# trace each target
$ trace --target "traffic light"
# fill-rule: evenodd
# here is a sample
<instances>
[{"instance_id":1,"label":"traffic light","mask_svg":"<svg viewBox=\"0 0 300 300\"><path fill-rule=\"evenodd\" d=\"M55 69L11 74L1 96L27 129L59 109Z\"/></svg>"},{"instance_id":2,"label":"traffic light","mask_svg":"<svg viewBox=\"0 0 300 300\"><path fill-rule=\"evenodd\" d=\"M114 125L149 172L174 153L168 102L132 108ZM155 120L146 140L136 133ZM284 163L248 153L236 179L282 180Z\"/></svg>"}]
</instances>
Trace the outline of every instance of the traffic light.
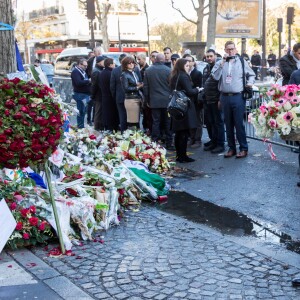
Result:
<instances>
[{"instance_id":1,"label":"traffic light","mask_svg":"<svg viewBox=\"0 0 300 300\"><path fill-rule=\"evenodd\" d=\"M292 25L294 21L294 9L295 11L294 7L287 7L287 24Z\"/></svg>"},{"instance_id":2,"label":"traffic light","mask_svg":"<svg viewBox=\"0 0 300 300\"><path fill-rule=\"evenodd\" d=\"M87 0L87 18L91 20L94 20L95 18L95 3L94 1L96 0Z\"/></svg>"}]
</instances>

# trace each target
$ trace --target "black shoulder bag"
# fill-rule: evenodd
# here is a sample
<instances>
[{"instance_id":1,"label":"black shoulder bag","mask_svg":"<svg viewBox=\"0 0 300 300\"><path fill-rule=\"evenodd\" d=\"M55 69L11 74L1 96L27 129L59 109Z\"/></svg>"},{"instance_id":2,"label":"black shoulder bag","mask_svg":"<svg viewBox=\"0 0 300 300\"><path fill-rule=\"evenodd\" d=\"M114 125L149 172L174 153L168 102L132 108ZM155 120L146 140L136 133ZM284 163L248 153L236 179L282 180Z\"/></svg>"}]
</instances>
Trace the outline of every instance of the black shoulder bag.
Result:
<instances>
[{"instance_id":1,"label":"black shoulder bag","mask_svg":"<svg viewBox=\"0 0 300 300\"><path fill-rule=\"evenodd\" d=\"M252 87L250 87L246 86L246 79L245 70L244 59L241 57L239 57L242 65L243 77L243 93L242 91L243 99L245 100L252 99L253 95L253 91Z\"/></svg>"},{"instance_id":2,"label":"black shoulder bag","mask_svg":"<svg viewBox=\"0 0 300 300\"><path fill-rule=\"evenodd\" d=\"M175 119L176 120L183 120L186 116L190 103L190 98L186 96L186 94L182 91L176 91L177 87L180 74L179 73L175 86L175 88L169 97L170 100L168 105L167 110L171 117Z\"/></svg>"},{"instance_id":3,"label":"black shoulder bag","mask_svg":"<svg viewBox=\"0 0 300 300\"><path fill-rule=\"evenodd\" d=\"M202 75L202 86L200 87L204 88L198 93L197 98L197 104L198 108L202 109L204 105L205 97L204 86L203 77L203 73Z\"/></svg>"}]
</instances>

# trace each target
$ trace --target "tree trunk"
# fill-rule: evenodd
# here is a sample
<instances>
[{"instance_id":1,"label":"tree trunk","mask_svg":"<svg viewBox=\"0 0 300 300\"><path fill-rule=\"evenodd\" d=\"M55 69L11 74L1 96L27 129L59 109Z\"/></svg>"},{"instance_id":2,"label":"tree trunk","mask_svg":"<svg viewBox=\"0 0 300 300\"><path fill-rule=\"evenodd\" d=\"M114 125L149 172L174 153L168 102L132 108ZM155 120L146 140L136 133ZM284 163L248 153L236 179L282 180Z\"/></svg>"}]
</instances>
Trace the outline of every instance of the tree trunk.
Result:
<instances>
[{"instance_id":1,"label":"tree trunk","mask_svg":"<svg viewBox=\"0 0 300 300\"><path fill-rule=\"evenodd\" d=\"M218 0L210 0L209 3L209 15L208 19L207 36L207 41L206 46L207 44L207 49L211 48L211 46L215 44L216 25L217 8L218 4Z\"/></svg>"},{"instance_id":2,"label":"tree trunk","mask_svg":"<svg viewBox=\"0 0 300 300\"><path fill-rule=\"evenodd\" d=\"M96 3L97 10L96 11L96 16L98 20L102 34L102 46L105 52L108 52L109 50L109 43L108 28L107 24L108 18L108 14L111 7L111 5L108 1L108 3L104 3L102 4L100 0L97 0Z\"/></svg>"},{"instance_id":3,"label":"tree trunk","mask_svg":"<svg viewBox=\"0 0 300 300\"><path fill-rule=\"evenodd\" d=\"M204 0L198 0L199 6L196 10L197 16L197 26L196 37L196 41L198 42L202 41L203 28L204 10Z\"/></svg>"},{"instance_id":4,"label":"tree trunk","mask_svg":"<svg viewBox=\"0 0 300 300\"><path fill-rule=\"evenodd\" d=\"M107 4L103 4L104 12L102 15L102 24L101 28L102 32L102 46L105 52L109 52L109 43L108 30L107 26L108 16L109 7L107 11Z\"/></svg>"},{"instance_id":5,"label":"tree trunk","mask_svg":"<svg viewBox=\"0 0 300 300\"><path fill-rule=\"evenodd\" d=\"M16 64L15 43L14 30L0 30L0 74L6 74L16 72ZM12 7L11 0L0 0L0 21L5 24L13 26L13 12Z\"/></svg>"}]
</instances>

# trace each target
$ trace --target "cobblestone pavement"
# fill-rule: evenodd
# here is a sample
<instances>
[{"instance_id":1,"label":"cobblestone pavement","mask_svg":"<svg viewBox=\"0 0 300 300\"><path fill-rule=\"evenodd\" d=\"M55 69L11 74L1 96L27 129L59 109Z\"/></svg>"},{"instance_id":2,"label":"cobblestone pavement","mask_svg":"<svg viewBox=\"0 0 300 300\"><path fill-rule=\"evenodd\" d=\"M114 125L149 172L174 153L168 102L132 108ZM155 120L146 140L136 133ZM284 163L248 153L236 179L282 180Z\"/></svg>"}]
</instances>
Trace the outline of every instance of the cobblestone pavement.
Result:
<instances>
[{"instance_id":1,"label":"cobblestone pavement","mask_svg":"<svg viewBox=\"0 0 300 300\"><path fill-rule=\"evenodd\" d=\"M83 246L74 246L73 251L76 256L65 256L61 258L46 257L46 251L41 248L37 248L32 251L63 277L69 279L80 289L94 299L206 299L285 299L300 299L300 289L291 286L291 278L300 273L297 262L293 265L277 259L273 256L267 255L251 247L243 245L243 238L239 238L239 244L230 238L200 224L193 223L182 218L165 213L153 207L145 205L139 212L126 212L126 216L118 227L113 227L104 234L104 243L100 243L100 237L91 242L85 242Z\"/></svg>"}]
</instances>

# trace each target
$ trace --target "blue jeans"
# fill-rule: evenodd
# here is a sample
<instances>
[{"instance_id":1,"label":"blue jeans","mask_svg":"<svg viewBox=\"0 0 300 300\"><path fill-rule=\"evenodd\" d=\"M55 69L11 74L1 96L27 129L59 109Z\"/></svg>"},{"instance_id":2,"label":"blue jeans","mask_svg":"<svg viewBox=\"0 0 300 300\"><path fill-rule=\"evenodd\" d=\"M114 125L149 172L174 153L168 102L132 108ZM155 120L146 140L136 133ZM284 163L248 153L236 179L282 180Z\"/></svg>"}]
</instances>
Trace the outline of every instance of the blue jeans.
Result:
<instances>
[{"instance_id":1,"label":"blue jeans","mask_svg":"<svg viewBox=\"0 0 300 300\"><path fill-rule=\"evenodd\" d=\"M77 116L77 127L80 128L84 128L84 121L87 108L87 105L90 99L90 96L91 95L82 93L74 92L73 94L73 98L76 100L77 106L79 113Z\"/></svg>"},{"instance_id":2,"label":"blue jeans","mask_svg":"<svg viewBox=\"0 0 300 300\"><path fill-rule=\"evenodd\" d=\"M225 96L221 94L221 103L222 109L224 113L224 118L226 129L227 140L229 148L236 151L235 137L234 130L235 129L236 136L240 147L240 151L244 150L248 151L248 144L246 139L246 135L244 123L245 100L243 98L241 93L231 96Z\"/></svg>"}]
</instances>

